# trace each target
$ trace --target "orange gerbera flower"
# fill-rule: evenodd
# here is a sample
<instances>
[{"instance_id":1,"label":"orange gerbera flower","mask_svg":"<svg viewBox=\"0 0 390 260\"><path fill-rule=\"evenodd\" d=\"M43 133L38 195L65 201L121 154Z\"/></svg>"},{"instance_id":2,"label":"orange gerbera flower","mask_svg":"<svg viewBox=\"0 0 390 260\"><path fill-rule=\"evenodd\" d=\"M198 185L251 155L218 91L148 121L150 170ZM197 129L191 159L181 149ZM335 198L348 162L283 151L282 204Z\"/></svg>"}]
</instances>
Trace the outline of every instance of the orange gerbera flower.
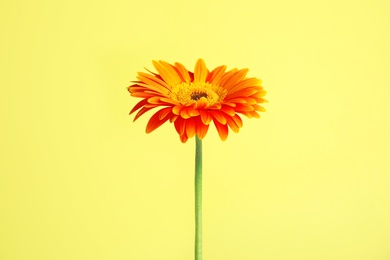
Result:
<instances>
[{"instance_id":1,"label":"orange gerbera flower","mask_svg":"<svg viewBox=\"0 0 390 260\"><path fill-rule=\"evenodd\" d=\"M142 98L129 113L131 114L139 110L135 117L134 121L147 111L157 107L163 107L150 118L145 131L150 133L167 121L173 123L183 143L196 135L201 139L205 137L211 122L213 122L222 140L226 140L229 126L236 133L243 125L239 113L248 117L260 118L258 111L266 111L260 104L267 101L263 98L266 92L261 85L261 80L254 78L246 78L248 69L233 69L226 72L226 66L219 66L210 72L202 59L198 59L193 72L189 72L181 63L170 64L163 61L153 61L154 66L158 73L151 73L138 72L137 80L128 89L132 96Z\"/></svg>"}]
</instances>

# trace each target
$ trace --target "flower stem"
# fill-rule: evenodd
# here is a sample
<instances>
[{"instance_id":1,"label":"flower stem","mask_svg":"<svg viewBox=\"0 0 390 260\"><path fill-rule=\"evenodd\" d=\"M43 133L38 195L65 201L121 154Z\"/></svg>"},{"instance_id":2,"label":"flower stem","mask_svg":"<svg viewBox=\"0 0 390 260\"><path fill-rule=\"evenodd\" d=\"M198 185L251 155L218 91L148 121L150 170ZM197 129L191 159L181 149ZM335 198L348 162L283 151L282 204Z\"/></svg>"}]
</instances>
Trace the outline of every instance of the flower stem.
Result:
<instances>
[{"instance_id":1,"label":"flower stem","mask_svg":"<svg viewBox=\"0 0 390 260\"><path fill-rule=\"evenodd\" d=\"M196 135L196 143L195 166L195 260L202 260L202 141Z\"/></svg>"}]
</instances>

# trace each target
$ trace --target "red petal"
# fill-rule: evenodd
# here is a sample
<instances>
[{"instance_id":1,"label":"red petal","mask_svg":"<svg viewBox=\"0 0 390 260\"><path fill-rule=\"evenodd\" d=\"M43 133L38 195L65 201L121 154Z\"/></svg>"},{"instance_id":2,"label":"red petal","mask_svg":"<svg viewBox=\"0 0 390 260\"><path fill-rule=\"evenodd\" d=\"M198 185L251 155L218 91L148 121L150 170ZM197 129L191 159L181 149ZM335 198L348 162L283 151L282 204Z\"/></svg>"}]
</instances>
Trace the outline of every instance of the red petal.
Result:
<instances>
[{"instance_id":1,"label":"red petal","mask_svg":"<svg viewBox=\"0 0 390 260\"><path fill-rule=\"evenodd\" d=\"M170 107L167 108L161 109L159 112L159 120L163 120L166 116L170 114L169 118L173 118L171 117L175 115L172 112L172 108Z\"/></svg>"},{"instance_id":2,"label":"red petal","mask_svg":"<svg viewBox=\"0 0 390 260\"><path fill-rule=\"evenodd\" d=\"M253 111L254 109L252 105L244 104L237 104L235 108L236 113L237 112L242 111Z\"/></svg>"},{"instance_id":3,"label":"red petal","mask_svg":"<svg viewBox=\"0 0 390 260\"><path fill-rule=\"evenodd\" d=\"M140 101L133 107L133 108L130 112L129 114L131 114L135 112L137 110L142 107L146 104L148 103L147 100L148 99L144 99Z\"/></svg>"},{"instance_id":4,"label":"red petal","mask_svg":"<svg viewBox=\"0 0 390 260\"><path fill-rule=\"evenodd\" d=\"M184 134L182 135L180 135L180 139L182 143L186 143L188 139L188 137Z\"/></svg>"},{"instance_id":5,"label":"red petal","mask_svg":"<svg viewBox=\"0 0 390 260\"><path fill-rule=\"evenodd\" d=\"M221 124L217 121L215 120L213 121L215 125L219 135L222 141L225 141L227 139L228 135L228 126L226 125Z\"/></svg>"},{"instance_id":6,"label":"red petal","mask_svg":"<svg viewBox=\"0 0 390 260\"><path fill-rule=\"evenodd\" d=\"M209 125L205 125L202 121L200 116L199 116L195 118L196 122L196 128L197 136L201 139L203 139L206 135L208 131L209 127Z\"/></svg>"},{"instance_id":7,"label":"red petal","mask_svg":"<svg viewBox=\"0 0 390 260\"><path fill-rule=\"evenodd\" d=\"M174 121L174 124L175 128L179 135L183 135L185 132L185 120L183 118L179 117Z\"/></svg>"},{"instance_id":8,"label":"red petal","mask_svg":"<svg viewBox=\"0 0 390 260\"><path fill-rule=\"evenodd\" d=\"M150 133L167 121L169 118L167 116L161 120L159 119L161 110L162 111L166 109L162 109L155 113L150 119L147 125L146 129L146 133Z\"/></svg>"},{"instance_id":9,"label":"red petal","mask_svg":"<svg viewBox=\"0 0 390 260\"><path fill-rule=\"evenodd\" d=\"M143 107L142 109L138 111L138 112L134 118L133 121L135 121L142 115L146 112L152 109L153 108L155 107Z\"/></svg>"}]
</instances>

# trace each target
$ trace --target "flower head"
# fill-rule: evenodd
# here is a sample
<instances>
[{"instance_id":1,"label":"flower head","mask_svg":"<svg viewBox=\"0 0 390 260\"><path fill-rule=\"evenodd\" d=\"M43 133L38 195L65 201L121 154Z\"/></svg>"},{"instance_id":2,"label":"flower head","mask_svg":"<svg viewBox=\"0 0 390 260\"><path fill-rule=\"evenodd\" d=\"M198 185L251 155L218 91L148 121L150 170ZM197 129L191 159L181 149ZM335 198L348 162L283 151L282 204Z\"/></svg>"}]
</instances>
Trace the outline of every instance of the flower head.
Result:
<instances>
[{"instance_id":1,"label":"flower head","mask_svg":"<svg viewBox=\"0 0 390 260\"><path fill-rule=\"evenodd\" d=\"M163 61L152 61L157 73L149 73L139 72L137 77L138 81L134 81L132 85L127 88L131 96L142 98L129 113L131 114L138 110L134 121L147 111L157 107L161 107L150 119L145 130L148 134L169 120L175 127L183 143L196 135L201 139L205 137L211 122L213 122L222 140L226 140L229 126L235 132L239 131L243 124L239 114L249 117L260 118L258 111L266 111L258 104L268 102L263 98L266 92L261 85L261 80L254 78L246 78L248 69L234 69L226 71L227 66L219 66L210 72L202 59L198 59L193 72L189 72L181 63L170 64Z\"/></svg>"}]
</instances>

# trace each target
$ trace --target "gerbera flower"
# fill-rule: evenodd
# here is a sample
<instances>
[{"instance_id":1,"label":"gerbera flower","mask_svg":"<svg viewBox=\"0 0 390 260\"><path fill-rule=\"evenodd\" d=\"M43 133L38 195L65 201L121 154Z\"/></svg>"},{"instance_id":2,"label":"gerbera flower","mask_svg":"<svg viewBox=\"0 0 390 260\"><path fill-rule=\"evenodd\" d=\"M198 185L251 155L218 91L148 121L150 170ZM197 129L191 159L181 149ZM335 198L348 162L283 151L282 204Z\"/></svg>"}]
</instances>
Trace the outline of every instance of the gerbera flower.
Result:
<instances>
[{"instance_id":1,"label":"gerbera flower","mask_svg":"<svg viewBox=\"0 0 390 260\"><path fill-rule=\"evenodd\" d=\"M261 85L261 80L254 78L246 78L248 69L233 69L226 72L226 65L220 66L210 72L202 59L198 59L193 72L189 72L181 63L170 64L163 61L153 61L154 66L158 73L151 73L138 72L137 81L127 88L131 96L142 98L129 113L131 114L138 110L134 121L146 112L154 108L161 107L150 119L146 128L146 133L150 133L169 120L175 127L183 143L196 135L201 139L205 137L209 129L209 125L213 122L222 140L226 140L229 126L235 132L239 131L243 124L239 114L249 117L260 118L259 111L266 111L258 104L268 102L263 98L266 92Z\"/></svg>"}]
</instances>

